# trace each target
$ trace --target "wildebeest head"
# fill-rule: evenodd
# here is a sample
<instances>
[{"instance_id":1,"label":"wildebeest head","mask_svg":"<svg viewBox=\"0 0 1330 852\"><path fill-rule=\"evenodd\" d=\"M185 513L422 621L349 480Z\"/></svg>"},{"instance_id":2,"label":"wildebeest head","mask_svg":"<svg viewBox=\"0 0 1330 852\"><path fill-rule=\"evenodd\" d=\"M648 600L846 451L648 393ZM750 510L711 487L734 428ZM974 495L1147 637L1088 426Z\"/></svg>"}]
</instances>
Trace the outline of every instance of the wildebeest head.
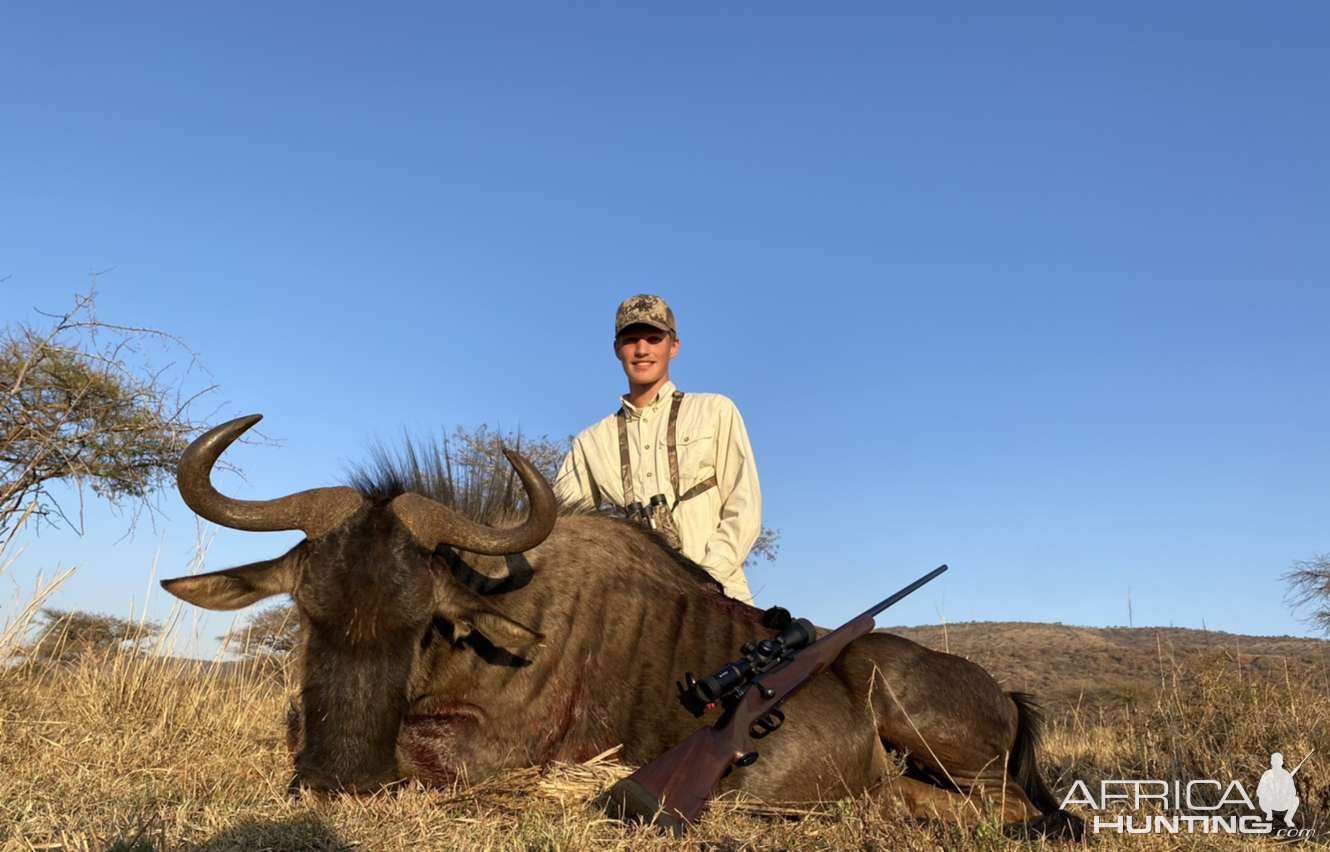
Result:
<instances>
[{"instance_id":1,"label":"wildebeest head","mask_svg":"<svg viewBox=\"0 0 1330 852\"><path fill-rule=\"evenodd\" d=\"M505 452L527 491L529 516L518 528L502 529L482 525L423 495L410 493L374 502L350 486L310 489L273 500L247 501L226 497L212 487L209 473L221 452L262 417L255 414L224 423L192 442L178 466L178 488L189 507L206 519L231 528L253 531L302 530L307 538L277 558L215 572L162 581L165 590L197 606L220 610L239 609L272 595L291 594L305 629L301 696L304 730L295 770L300 783L319 789L370 791L399 779L395 744L410 697L407 690L424 642L442 621L456 643L469 637L519 658L543 638L500 612L433 559L436 548L445 547L480 554L511 556L537 546L551 531L557 512L551 487L529 462L517 453Z\"/></svg>"}]
</instances>

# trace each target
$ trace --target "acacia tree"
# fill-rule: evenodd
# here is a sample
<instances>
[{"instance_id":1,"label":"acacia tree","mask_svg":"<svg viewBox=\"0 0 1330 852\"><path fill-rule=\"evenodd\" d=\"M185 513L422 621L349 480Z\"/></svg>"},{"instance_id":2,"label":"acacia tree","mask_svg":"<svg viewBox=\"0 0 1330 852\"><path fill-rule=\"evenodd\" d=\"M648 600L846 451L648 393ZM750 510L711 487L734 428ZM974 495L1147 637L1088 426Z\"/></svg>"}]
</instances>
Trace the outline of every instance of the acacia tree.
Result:
<instances>
[{"instance_id":1,"label":"acacia tree","mask_svg":"<svg viewBox=\"0 0 1330 852\"><path fill-rule=\"evenodd\" d=\"M759 557L768 562L774 561L778 556L780 545L780 531L769 527L764 526L744 562L744 568L754 568L758 563Z\"/></svg>"},{"instance_id":2,"label":"acacia tree","mask_svg":"<svg viewBox=\"0 0 1330 852\"><path fill-rule=\"evenodd\" d=\"M280 658L295 648L299 638L299 618L290 604L266 607L254 613L239 627L218 638L236 654L249 659Z\"/></svg>"},{"instance_id":3,"label":"acacia tree","mask_svg":"<svg viewBox=\"0 0 1330 852\"><path fill-rule=\"evenodd\" d=\"M71 485L81 508L86 489L116 506L128 501L138 509L151 508L150 494L172 480L175 465L191 434L202 427L189 416L190 406L213 387L209 386L188 395L183 386L185 379L170 363L154 365L153 360L187 355L186 376L195 365L193 355L179 339L158 330L103 322L96 316L96 286L74 297L73 307L61 315L37 312L44 319L37 324L17 323L0 331L0 543L9 539L29 515L52 524L59 520L81 532L81 516L62 505L52 487L58 482Z\"/></svg>"},{"instance_id":4,"label":"acacia tree","mask_svg":"<svg viewBox=\"0 0 1330 852\"><path fill-rule=\"evenodd\" d=\"M1325 633L1330 633L1330 553L1314 556L1311 560L1295 561L1282 578L1289 584L1289 592L1285 598L1294 609L1311 604L1314 608L1307 619Z\"/></svg>"},{"instance_id":5,"label":"acacia tree","mask_svg":"<svg viewBox=\"0 0 1330 852\"><path fill-rule=\"evenodd\" d=\"M105 614L45 608L40 612L36 635L22 650L29 657L50 662L69 662L91 653L114 651L129 651L139 653L161 634L161 624L153 621L138 621Z\"/></svg>"}]
</instances>

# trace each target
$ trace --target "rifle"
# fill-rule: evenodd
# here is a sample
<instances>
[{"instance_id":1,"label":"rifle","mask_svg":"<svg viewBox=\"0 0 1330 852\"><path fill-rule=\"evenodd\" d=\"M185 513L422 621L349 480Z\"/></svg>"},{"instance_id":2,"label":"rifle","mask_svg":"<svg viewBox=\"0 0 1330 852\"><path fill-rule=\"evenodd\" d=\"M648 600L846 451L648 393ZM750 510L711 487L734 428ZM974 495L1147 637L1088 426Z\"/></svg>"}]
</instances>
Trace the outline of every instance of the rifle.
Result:
<instances>
[{"instance_id":1,"label":"rifle","mask_svg":"<svg viewBox=\"0 0 1330 852\"><path fill-rule=\"evenodd\" d=\"M719 704L725 709L714 725L702 728L660 756L610 787L600 802L610 816L627 821L648 822L680 836L696 818L718 781L735 767L746 767L758 760L758 752L749 748L751 739L759 739L775 731L786 718L779 705L834 661L851 641L873 630L875 616L947 570L944 564L819 639L813 624L805 619L791 620L775 639L746 644L741 650L743 657L700 681L688 672L678 686L680 702L697 717Z\"/></svg>"}]
</instances>

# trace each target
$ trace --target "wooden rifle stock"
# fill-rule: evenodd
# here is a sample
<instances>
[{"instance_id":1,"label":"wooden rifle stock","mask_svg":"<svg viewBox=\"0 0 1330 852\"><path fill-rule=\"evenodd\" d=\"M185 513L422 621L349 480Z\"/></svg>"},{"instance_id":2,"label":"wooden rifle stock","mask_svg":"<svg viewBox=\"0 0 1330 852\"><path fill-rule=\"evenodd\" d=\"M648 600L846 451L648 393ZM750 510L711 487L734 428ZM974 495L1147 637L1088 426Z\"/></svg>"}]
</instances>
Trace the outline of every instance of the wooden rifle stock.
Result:
<instances>
[{"instance_id":1,"label":"wooden rifle stock","mask_svg":"<svg viewBox=\"0 0 1330 852\"><path fill-rule=\"evenodd\" d=\"M753 724L769 714L836 659L851 641L874 630L874 616L946 570L945 564L840 627L794 653L776 669L754 676L738 701L730 705L714 725L701 728L674 747L609 788L601 803L611 816L628 821L649 822L681 836L689 823L694 822L719 780L735 766L747 766L758 758L751 746Z\"/></svg>"}]
</instances>

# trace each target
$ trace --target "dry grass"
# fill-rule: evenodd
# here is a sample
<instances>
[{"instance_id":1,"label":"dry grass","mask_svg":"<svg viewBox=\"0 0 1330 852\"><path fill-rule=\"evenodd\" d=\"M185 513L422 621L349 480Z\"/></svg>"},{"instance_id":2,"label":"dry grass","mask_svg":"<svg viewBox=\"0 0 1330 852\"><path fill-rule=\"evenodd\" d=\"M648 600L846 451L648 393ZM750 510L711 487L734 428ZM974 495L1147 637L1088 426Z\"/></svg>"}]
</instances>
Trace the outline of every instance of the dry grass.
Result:
<instances>
[{"instance_id":1,"label":"dry grass","mask_svg":"<svg viewBox=\"0 0 1330 852\"><path fill-rule=\"evenodd\" d=\"M845 801L782 812L751 803L719 802L684 843L604 820L587 803L628 769L610 760L525 770L460 790L416 790L368 799L290 800L285 790L291 766L279 733L289 686L271 667L190 662L115 652L63 665L29 663L0 669L0 849L145 850L372 849L842 849L994 849L1015 846L995 826L919 825L885 817L868 801ZM1070 706L1054 712L1042 760L1060 794L1078 777L1092 784L1105 777L1237 777L1252 790L1271 750L1300 755L1326 739L1330 714L1325 677L1238 679L1229 659L1217 656L1188 664L1166 661L1151 702L1090 712ZM1310 760L1297 779L1303 802L1297 823L1320 830L1330 793L1330 754ZM1217 841L1209 837L1147 838L1102 835L1093 843L1107 849L1233 849L1267 841Z\"/></svg>"}]
</instances>

